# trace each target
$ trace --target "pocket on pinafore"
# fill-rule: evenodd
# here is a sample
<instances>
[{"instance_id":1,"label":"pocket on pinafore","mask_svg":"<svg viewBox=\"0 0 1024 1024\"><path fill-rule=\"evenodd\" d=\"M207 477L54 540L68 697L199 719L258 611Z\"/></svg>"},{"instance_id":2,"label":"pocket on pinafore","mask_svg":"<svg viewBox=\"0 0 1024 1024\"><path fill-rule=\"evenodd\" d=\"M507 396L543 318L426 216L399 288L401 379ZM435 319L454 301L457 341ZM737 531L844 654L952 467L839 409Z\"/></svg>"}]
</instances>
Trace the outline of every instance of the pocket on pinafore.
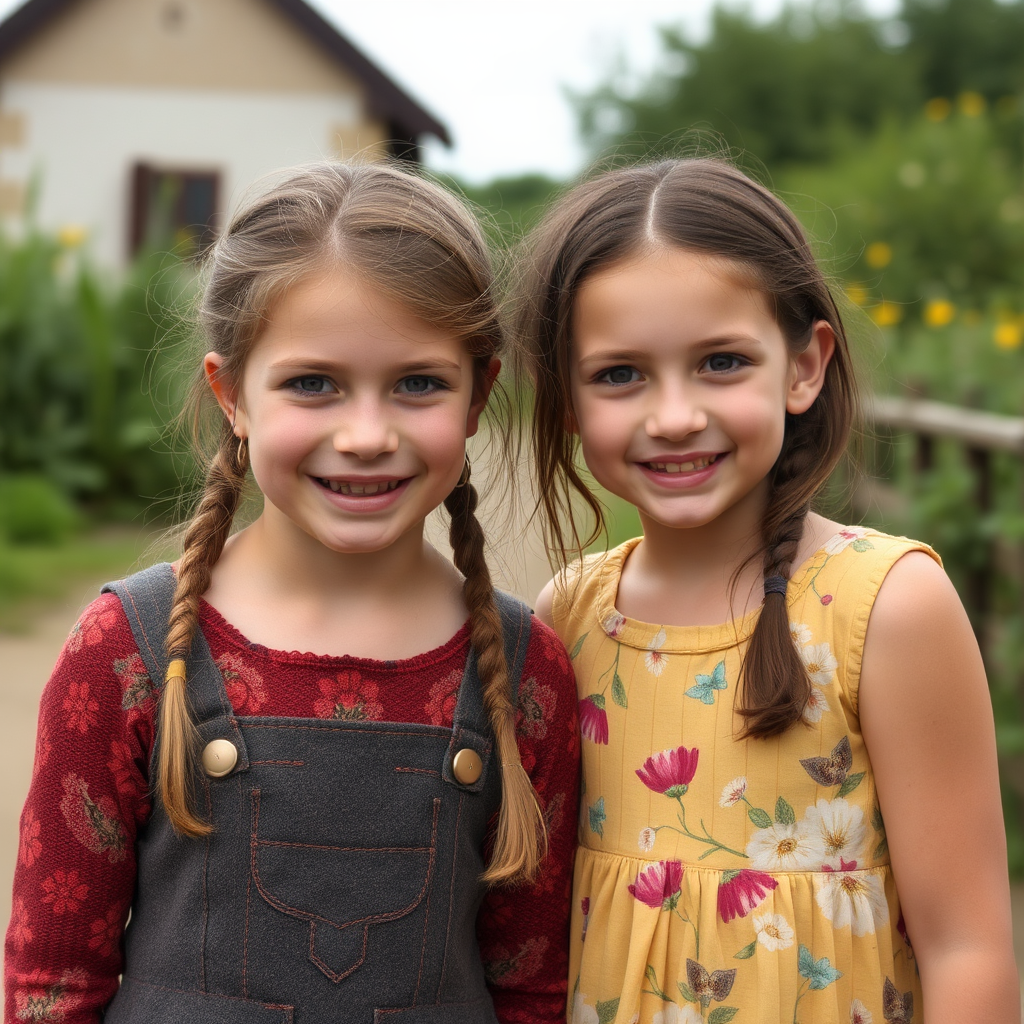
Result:
<instances>
[{"instance_id":1,"label":"pocket on pinafore","mask_svg":"<svg viewBox=\"0 0 1024 1024\"><path fill-rule=\"evenodd\" d=\"M434 797L430 831L419 845L367 846L316 844L274 838L260 832L260 789L252 790L251 868L253 883L265 903L282 914L309 923L309 959L332 983L344 980L365 962L370 927L399 919L413 912L426 897L435 865L440 799Z\"/></svg>"},{"instance_id":2,"label":"pocket on pinafore","mask_svg":"<svg viewBox=\"0 0 1024 1024\"><path fill-rule=\"evenodd\" d=\"M103 1015L104 1024L290 1024L293 1020L293 1006L271 1005L247 999L192 991L185 991L147 983L127 976L122 979L118 992Z\"/></svg>"}]
</instances>

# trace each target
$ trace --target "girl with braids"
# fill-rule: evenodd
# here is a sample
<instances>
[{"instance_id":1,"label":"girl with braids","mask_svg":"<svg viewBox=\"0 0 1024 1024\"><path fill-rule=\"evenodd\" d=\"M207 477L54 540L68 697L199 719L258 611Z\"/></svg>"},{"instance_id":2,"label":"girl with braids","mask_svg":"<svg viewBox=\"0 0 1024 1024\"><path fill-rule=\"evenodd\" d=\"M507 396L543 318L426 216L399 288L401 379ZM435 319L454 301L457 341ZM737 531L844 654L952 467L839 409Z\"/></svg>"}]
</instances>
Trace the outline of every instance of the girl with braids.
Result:
<instances>
[{"instance_id":1,"label":"girl with braids","mask_svg":"<svg viewBox=\"0 0 1024 1024\"><path fill-rule=\"evenodd\" d=\"M722 161L694 159L609 171L570 190L536 230L524 264L518 335L534 401L534 448L540 491L554 549L563 555L592 542L576 527L580 510L589 506L601 527L601 506L580 477L579 453L598 484L637 508L644 536L572 564L540 594L537 613L557 630L575 662L583 740L583 795L570 936L569 1012L573 1023L780 1024L1003 1022L1019 1019L1018 984L1011 947L1008 885L991 708L980 656L965 614L933 551L920 543L830 521L810 507L845 451L855 411L855 386L841 318L795 217L774 195Z\"/></svg>"},{"instance_id":2,"label":"girl with braids","mask_svg":"<svg viewBox=\"0 0 1024 1024\"><path fill-rule=\"evenodd\" d=\"M578 732L571 668L558 638L520 603L491 587L466 451L498 371L501 343L488 256L478 225L454 197L418 176L380 164L319 166L295 172L240 211L213 250L199 316L207 354L195 383L193 408L212 395L213 449L205 489L185 534L181 558L109 586L76 625L43 697L34 779L22 821L21 850L6 948L7 1020L167 1024L314 1024L551 1022L564 1018L570 864L575 844ZM450 517L455 567L424 541L424 519L443 502ZM262 511L249 528L230 534L249 471L263 495Z\"/></svg>"}]
</instances>

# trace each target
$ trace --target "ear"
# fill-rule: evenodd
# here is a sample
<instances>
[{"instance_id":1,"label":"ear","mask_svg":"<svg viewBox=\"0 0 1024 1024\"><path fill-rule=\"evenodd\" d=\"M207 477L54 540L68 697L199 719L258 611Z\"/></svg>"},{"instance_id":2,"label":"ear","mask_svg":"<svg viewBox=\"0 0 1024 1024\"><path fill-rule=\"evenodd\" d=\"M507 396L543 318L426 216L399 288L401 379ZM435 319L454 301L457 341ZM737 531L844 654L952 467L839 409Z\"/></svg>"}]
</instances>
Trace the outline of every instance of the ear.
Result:
<instances>
[{"instance_id":1,"label":"ear","mask_svg":"<svg viewBox=\"0 0 1024 1024\"><path fill-rule=\"evenodd\" d=\"M791 373L787 392L786 411L794 415L806 412L818 397L824 383L827 368L835 350L835 334L830 324L822 320L814 324L810 341L803 351L791 359Z\"/></svg>"},{"instance_id":2,"label":"ear","mask_svg":"<svg viewBox=\"0 0 1024 1024\"><path fill-rule=\"evenodd\" d=\"M500 359L492 358L480 378L475 382L471 404L468 412L466 428L466 437L472 437L478 432L479 420L502 365Z\"/></svg>"},{"instance_id":3,"label":"ear","mask_svg":"<svg viewBox=\"0 0 1024 1024\"><path fill-rule=\"evenodd\" d=\"M248 431L245 421L245 415L236 393L221 374L224 357L217 352L208 352L203 359L203 371L218 404L231 424L235 435L239 437L247 437Z\"/></svg>"}]
</instances>

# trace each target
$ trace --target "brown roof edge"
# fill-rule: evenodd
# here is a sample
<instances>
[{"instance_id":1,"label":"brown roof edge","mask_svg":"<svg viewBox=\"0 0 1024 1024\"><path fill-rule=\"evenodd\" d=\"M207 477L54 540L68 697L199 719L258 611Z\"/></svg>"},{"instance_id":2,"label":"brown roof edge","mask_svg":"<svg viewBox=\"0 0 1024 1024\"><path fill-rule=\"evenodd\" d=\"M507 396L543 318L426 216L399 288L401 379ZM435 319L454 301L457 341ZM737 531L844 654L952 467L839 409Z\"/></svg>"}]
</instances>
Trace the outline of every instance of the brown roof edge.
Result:
<instances>
[{"instance_id":1,"label":"brown roof edge","mask_svg":"<svg viewBox=\"0 0 1024 1024\"><path fill-rule=\"evenodd\" d=\"M432 134L449 147L452 143L447 127L424 108L351 43L331 24L303 0L269 0L288 14L336 59L345 66L367 86L369 103L378 114L406 130L411 140L422 134Z\"/></svg>"},{"instance_id":2,"label":"brown roof edge","mask_svg":"<svg viewBox=\"0 0 1024 1024\"><path fill-rule=\"evenodd\" d=\"M370 105L377 114L405 132L411 141L423 134L432 134L447 145L451 146L451 138L446 126L431 114L353 45L333 26L303 0L267 0L285 13L340 63L366 85ZM0 23L0 62L46 22L76 0L28 0Z\"/></svg>"}]
</instances>

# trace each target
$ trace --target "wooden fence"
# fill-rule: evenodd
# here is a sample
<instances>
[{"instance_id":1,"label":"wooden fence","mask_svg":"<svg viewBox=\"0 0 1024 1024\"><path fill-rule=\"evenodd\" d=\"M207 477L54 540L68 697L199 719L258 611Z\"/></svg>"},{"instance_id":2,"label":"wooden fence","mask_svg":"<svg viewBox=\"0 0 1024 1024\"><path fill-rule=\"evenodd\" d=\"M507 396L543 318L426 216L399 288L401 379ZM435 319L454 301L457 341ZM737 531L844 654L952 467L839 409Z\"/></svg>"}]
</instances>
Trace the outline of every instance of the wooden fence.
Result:
<instances>
[{"instance_id":1,"label":"wooden fence","mask_svg":"<svg viewBox=\"0 0 1024 1024\"><path fill-rule=\"evenodd\" d=\"M973 474L974 505L980 518L993 511L995 479L993 460L997 453L1009 453L1021 466L1020 480L1024 483L1024 417L1011 417L973 410L922 399L885 396L875 396L866 403L865 414L874 445L884 444L885 435L909 435L913 436L915 469L923 473L934 467L936 442L944 440L954 442L962 449L965 462ZM985 556L981 563L970 570L963 599L973 624L987 664L991 664L992 622L992 598L997 571L1010 577L1017 585L1019 594L1024 594L1024 551L1004 539L993 538L984 542ZM876 483L870 500L878 505L893 497L891 490ZM1024 494L1019 494L1020 508L1024 509ZM885 462L876 454L876 465Z\"/></svg>"}]
</instances>

